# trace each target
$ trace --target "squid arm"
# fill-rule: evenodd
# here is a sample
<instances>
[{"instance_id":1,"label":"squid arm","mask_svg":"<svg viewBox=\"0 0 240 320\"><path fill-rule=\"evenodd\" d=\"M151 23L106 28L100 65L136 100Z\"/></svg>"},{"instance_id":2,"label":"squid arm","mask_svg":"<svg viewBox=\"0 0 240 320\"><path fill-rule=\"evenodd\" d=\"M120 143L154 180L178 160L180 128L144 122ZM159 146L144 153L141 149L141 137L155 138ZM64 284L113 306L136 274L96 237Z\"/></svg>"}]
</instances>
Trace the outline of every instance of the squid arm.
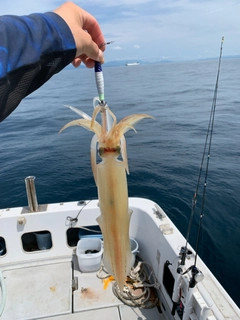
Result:
<instances>
[{"instance_id":1,"label":"squid arm","mask_svg":"<svg viewBox=\"0 0 240 320\"><path fill-rule=\"evenodd\" d=\"M93 131L99 138L101 135L101 127L99 123L95 121L93 123L92 120L82 119L76 119L78 120L74 120L68 123L63 127L61 129L59 132L60 133L67 128L71 126L81 126L90 131Z\"/></svg>"},{"instance_id":2,"label":"squid arm","mask_svg":"<svg viewBox=\"0 0 240 320\"><path fill-rule=\"evenodd\" d=\"M97 165L96 152L98 140L96 134L95 134L92 139L91 142L90 152L91 156L91 165L94 178L96 186L98 186L97 177Z\"/></svg>"},{"instance_id":3,"label":"squid arm","mask_svg":"<svg viewBox=\"0 0 240 320\"><path fill-rule=\"evenodd\" d=\"M121 153L122 157L126 172L128 173L126 174L129 174L129 170L128 163L127 155L126 140L124 134L121 139Z\"/></svg>"}]
</instances>

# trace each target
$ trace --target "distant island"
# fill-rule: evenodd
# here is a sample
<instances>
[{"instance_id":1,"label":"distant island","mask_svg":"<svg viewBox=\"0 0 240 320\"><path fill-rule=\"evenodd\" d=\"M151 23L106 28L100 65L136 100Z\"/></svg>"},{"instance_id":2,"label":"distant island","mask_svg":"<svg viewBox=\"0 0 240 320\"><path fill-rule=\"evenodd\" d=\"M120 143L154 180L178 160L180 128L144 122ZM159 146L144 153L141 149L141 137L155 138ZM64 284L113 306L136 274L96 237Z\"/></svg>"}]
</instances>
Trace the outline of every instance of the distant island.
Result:
<instances>
[{"instance_id":1,"label":"distant island","mask_svg":"<svg viewBox=\"0 0 240 320\"><path fill-rule=\"evenodd\" d=\"M118 67L123 66L142 65L147 65L160 64L164 64L180 62L196 61L205 60L214 60L219 58L217 57L210 57L206 58L197 59L181 60L173 60L167 59L155 61L139 60L137 62L133 60L129 60L126 64L126 60L119 60L107 61L104 63L104 67ZM240 58L240 55L228 55L224 56L223 54L222 59L232 59L236 58L236 59Z\"/></svg>"},{"instance_id":2,"label":"distant island","mask_svg":"<svg viewBox=\"0 0 240 320\"><path fill-rule=\"evenodd\" d=\"M126 63L126 60L117 60L107 61L104 63L104 67L114 67L129 66L144 65L163 64L173 63L180 62L199 61L204 60L212 60L219 59L216 57L209 57L207 58L183 60L170 60L166 59L162 60L154 61L140 60L137 62L133 60L131 60ZM228 55L222 56L222 59L239 59L240 57L240 55L238 54L236 55ZM67 66L66 69L73 69L72 65L71 64ZM81 64L80 66L81 68L85 68L84 64Z\"/></svg>"},{"instance_id":3,"label":"distant island","mask_svg":"<svg viewBox=\"0 0 240 320\"><path fill-rule=\"evenodd\" d=\"M136 61L132 60L128 60L127 62L123 60L114 60L112 61L106 61L104 64L104 66L109 67L126 66L130 66L147 65L154 64L165 63L169 63L174 62L170 60L152 61L152 62L145 60L140 60Z\"/></svg>"}]
</instances>

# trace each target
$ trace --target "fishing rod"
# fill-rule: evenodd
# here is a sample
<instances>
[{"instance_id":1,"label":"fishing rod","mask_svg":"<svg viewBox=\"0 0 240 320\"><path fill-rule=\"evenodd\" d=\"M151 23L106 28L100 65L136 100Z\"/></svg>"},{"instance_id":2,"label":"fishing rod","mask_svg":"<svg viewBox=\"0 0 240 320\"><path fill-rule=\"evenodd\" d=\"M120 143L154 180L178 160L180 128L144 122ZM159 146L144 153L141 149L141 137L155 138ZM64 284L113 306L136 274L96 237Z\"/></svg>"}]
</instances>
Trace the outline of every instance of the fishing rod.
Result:
<instances>
[{"instance_id":1,"label":"fishing rod","mask_svg":"<svg viewBox=\"0 0 240 320\"><path fill-rule=\"evenodd\" d=\"M222 55L222 50L224 39L222 36L218 66L217 76L214 93L209 122L206 136L202 158L200 167L196 189L192 201L192 205L191 214L188 227L185 247L182 247L180 253L181 257L181 261L180 263L182 266L185 265L185 261L188 250L187 247L189 241L189 237L192 225L192 222L195 211L197 200L200 182L202 175L203 168L205 157L207 156L204 180L202 201L201 206L198 229L196 242L195 255L194 265L188 268L183 274L185 274L191 270L192 272L192 277L190 281L190 287L194 287L196 283L196 275L200 272L196 266L197 259L199 246L199 241L202 228L203 219L204 213L203 215L204 209L206 192L207 182L209 167L211 148L213 133L215 115L216 107L217 95L219 78L220 70Z\"/></svg>"},{"instance_id":2,"label":"fishing rod","mask_svg":"<svg viewBox=\"0 0 240 320\"><path fill-rule=\"evenodd\" d=\"M205 201L206 190L208 174L209 165L211 148L213 133L215 115L217 96L218 84L219 78L221 61L222 53L222 48L224 40L224 37L222 37L220 52L218 68L217 77L214 94L213 100L212 107L209 124L209 127L206 139L207 141L208 135L210 135L208 148L207 161L206 168L204 185L202 201L200 217L198 232L197 236L196 247L195 252L196 250L195 260L194 265L196 265L197 256L198 254L199 240L200 234L202 227L203 214ZM198 191L198 186L197 189Z\"/></svg>"}]
</instances>

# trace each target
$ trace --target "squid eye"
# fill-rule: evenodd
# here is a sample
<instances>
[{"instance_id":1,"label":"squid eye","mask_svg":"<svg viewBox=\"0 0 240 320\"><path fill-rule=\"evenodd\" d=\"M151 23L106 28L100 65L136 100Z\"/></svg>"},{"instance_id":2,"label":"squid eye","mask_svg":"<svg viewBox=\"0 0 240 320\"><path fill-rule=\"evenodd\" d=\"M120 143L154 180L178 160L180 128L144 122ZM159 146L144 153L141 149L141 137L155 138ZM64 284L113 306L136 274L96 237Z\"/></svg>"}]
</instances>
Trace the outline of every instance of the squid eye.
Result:
<instances>
[{"instance_id":1,"label":"squid eye","mask_svg":"<svg viewBox=\"0 0 240 320\"><path fill-rule=\"evenodd\" d=\"M100 147L98 150L99 156L101 157L104 153L104 148Z\"/></svg>"},{"instance_id":2,"label":"squid eye","mask_svg":"<svg viewBox=\"0 0 240 320\"><path fill-rule=\"evenodd\" d=\"M117 146L116 149L116 153L119 154L120 154L121 149L120 146Z\"/></svg>"}]
</instances>

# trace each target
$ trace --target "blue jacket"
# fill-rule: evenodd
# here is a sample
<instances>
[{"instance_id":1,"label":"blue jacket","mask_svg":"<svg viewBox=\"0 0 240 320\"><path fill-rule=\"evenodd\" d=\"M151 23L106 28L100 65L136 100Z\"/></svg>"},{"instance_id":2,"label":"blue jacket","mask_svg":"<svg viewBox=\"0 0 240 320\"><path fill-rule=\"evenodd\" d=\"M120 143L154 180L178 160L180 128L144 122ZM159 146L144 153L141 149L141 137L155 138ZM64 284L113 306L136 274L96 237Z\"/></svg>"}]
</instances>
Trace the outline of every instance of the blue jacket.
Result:
<instances>
[{"instance_id":1,"label":"blue jacket","mask_svg":"<svg viewBox=\"0 0 240 320\"><path fill-rule=\"evenodd\" d=\"M22 99L40 87L54 75L60 71L74 59L76 52L76 47L74 39L68 26L62 18L53 12L42 14L33 14L26 16L14 16L8 15L4 16L0 16L0 122L4 120L18 105Z\"/></svg>"}]
</instances>

